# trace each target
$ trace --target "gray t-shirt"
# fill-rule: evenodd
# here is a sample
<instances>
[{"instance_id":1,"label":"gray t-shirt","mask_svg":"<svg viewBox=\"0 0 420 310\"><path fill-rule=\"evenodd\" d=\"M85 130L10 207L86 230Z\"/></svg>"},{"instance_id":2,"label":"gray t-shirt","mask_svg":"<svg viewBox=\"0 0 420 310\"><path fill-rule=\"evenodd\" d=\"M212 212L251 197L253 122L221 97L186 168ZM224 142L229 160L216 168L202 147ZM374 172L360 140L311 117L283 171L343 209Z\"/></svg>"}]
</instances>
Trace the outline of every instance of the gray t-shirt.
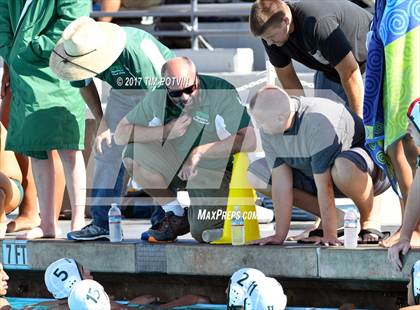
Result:
<instances>
[{"instance_id":1,"label":"gray t-shirt","mask_svg":"<svg viewBox=\"0 0 420 310\"><path fill-rule=\"evenodd\" d=\"M357 115L350 111L343 105L327 99L321 98L293 97L292 99L297 101L297 110L292 127L283 134L271 135L261 132L262 143L268 166L271 169L286 163L290 167L300 171L309 177L313 177L313 174L319 174L325 172L333 163L338 154L353 147L363 147L365 138L363 122Z\"/></svg>"}]
</instances>

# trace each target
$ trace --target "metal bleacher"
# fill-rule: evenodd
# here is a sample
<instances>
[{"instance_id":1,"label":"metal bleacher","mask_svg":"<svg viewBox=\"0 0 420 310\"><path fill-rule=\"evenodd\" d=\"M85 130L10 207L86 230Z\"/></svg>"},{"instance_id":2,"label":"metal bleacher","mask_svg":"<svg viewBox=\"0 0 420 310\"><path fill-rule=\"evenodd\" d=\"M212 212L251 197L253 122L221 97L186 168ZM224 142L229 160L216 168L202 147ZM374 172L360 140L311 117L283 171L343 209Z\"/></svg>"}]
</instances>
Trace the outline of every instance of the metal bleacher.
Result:
<instances>
[{"instance_id":1,"label":"metal bleacher","mask_svg":"<svg viewBox=\"0 0 420 310\"><path fill-rule=\"evenodd\" d=\"M91 14L92 17L102 17L109 16L122 19L148 17L190 17L190 26L178 31L152 31L152 35L161 36L183 37L190 36L192 41L192 49L198 49L198 36L203 35L209 36L214 35L220 36L229 35L245 34L250 31L246 29L239 29L235 28L229 29L222 27L218 29L205 29L199 27L199 17L206 17L229 18L248 17L252 3L240 3L242 2L224 3L198 4L198 0L192 0L190 4L162 5L150 8L146 10L122 10L115 12L107 12L93 11Z\"/></svg>"}]
</instances>

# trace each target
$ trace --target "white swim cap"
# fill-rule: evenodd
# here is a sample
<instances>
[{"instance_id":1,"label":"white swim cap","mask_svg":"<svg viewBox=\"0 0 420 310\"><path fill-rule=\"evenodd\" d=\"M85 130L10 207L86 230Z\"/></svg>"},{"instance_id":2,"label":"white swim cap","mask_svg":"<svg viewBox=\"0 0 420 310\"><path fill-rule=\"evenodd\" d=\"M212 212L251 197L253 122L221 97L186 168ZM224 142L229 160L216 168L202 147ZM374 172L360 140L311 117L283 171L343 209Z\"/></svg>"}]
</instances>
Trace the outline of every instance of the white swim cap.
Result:
<instances>
[{"instance_id":1,"label":"white swim cap","mask_svg":"<svg viewBox=\"0 0 420 310\"><path fill-rule=\"evenodd\" d=\"M242 268L234 273L231 277L229 284L228 291L228 306L244 306L244 299L247 291L250 286L254 283L259 283L265 279L265 275L260 271L256 269L250 268Z\"/></svg>"},{"instance_id":2,"label":"white swim cap","mask_svg":"<svg viewBox=\"0 0 420 310\"><path fill-rule=\"evenodd\" d=\"M70 310L111 310L110 302L109 298L104 289L99 283L93 280L87 279L79 282L75 285L68 299L68 303Z\"/></svg>"},{"instance_id":3,"label":"white swim cap","mask_svg":"<svg viewBox=\"0 0 420 310\"><path fill-rule=\"evenodd\" d=\"M44 276L44 280L47 288L50 293L57 299L68 298L73 287L76 283L82 280L82 277L79 270L76 261L73 259L63 258L56 261L49 265L45 272Z\"/></svg>"},{"instance_id":4,"label":"white swim cap","mask_svg":"<svg viewBox=\"0 0 420 310\"><path fill-rule=\"evenodd\" d=\"M287 298L283 291L281 284L277 280L273 278L266 277L264 280L257 284L250 286L247 292L245 299L245 309L250 310L259 310L263 309L278 310L284 310L286 306L287 302Z\"/></svg>"}]
</instances>

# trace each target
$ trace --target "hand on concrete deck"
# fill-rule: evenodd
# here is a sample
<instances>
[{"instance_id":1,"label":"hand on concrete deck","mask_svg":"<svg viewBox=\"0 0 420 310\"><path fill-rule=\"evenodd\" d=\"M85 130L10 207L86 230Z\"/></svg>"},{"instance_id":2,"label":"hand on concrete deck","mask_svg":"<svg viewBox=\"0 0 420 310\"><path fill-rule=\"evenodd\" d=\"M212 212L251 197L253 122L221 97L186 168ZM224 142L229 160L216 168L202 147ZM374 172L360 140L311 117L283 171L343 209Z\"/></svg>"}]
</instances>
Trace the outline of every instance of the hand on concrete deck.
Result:
<instances>
[{"instance_id":1,"label":"hand on concrete deck","mask_svg":"<svg viewBox=\"0 0 420 310\"><path fill-rule=\"evenodd\" d=\"M249 242L247 245L282 245L285 239L280 236L276 235L272 235L272 236L267 237Z\"/></svg>"},{"instance_id":2,"label":"hand on concrete deck","mask_svg":"<svg viewBox=\"0 0 420 310\"><path fill-rule=\"evenodd\" d=\"M403 256L407 254L410 249L410 241L408 240L400 240L400 241L391 247L388 251L388 258L392 265L397 271L401 271L403 266Z\"/></svg>"},{"instance_id":3,"label":"hand on concrete deck","mask_svg":"<svg viewBox=\"0 0 420 310\"><path fill-rule=\"evenodd\" d=\"M326 236L324 237L314 237L315 242L314 245L318 245L333 246L339 246L343 245L342 241L341 241L335 236Z\"/></svg>"}]
</instances>

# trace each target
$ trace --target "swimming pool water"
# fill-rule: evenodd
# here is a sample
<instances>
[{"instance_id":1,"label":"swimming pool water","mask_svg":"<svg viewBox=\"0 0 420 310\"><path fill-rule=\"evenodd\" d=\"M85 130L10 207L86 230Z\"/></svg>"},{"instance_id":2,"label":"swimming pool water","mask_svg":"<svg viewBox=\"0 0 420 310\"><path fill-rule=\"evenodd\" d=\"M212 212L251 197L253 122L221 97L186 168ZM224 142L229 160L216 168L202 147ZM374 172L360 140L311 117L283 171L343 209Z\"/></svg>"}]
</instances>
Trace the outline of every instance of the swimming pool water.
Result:
<instances>
[{"instance_id":1,"label":"swimming pool water","mask_svg":"<svg viewBox=\"0 0 420 310\"><path fill-rule=\"evenodd\" d=\"M11 298L7 297L7 299L11 305L14 310L23 310L27 306L33 305L38 303L46 301L50 301L52 299L43 299L21 298ZM207 305L201 304L203 305L198 305L183 307L178 307L173 309L182 310L187 310L185 309L194 310L226 310L226 305L217 305L211 304ZM337 310L337 308L307 308L291 307L287 307L286 310ZM43 306L39 307L33 308L39 310L44 309L48 309L48 307Z\"/></svg>"},{"instance_id":2,"label":"swimming pool water","mask_svg":"<svg viewBox=\"0 0 420 310\"><path fill-rule=\"evenodd\" d=\"M23 298L12 298L8 297L5 299L7 299L13 309L19 310L24 309L24 307L36 304L42 302L46 301L50 301L52 299L43 299ZM36 309L47 309L47 307L36 307L38 308L33 308Z\"/></svg>"}]
</instances>

